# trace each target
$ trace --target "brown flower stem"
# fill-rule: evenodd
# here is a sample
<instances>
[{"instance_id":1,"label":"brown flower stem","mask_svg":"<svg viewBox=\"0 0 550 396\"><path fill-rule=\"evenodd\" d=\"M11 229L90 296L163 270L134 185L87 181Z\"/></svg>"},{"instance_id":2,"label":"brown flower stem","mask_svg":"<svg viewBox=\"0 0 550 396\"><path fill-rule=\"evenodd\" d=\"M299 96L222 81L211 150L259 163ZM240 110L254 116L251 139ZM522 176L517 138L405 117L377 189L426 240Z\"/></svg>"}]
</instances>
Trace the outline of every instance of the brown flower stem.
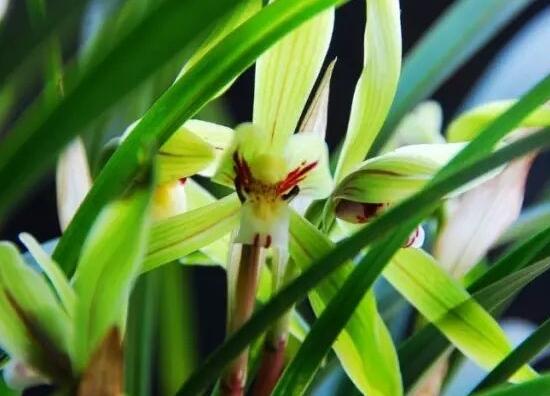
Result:
<instances>
[{"instance_id":1,"label":"brown flower stem","mask_svg":"<svg viewBox=\"0 0 550 396\"><path fill-rule=\"evenodd\" d=\"M255 381L252 394L254 396L269 396L272 392L283 370L285 362L285 351L288 339L286 335L267 334L262 353L262 358L256 381Z\"/></svg>"},{"instance_id":2,"label":"brown flower stem","mask_svg":"<svg viewBox=\"0 0 550 396\"><path fill-rule=\"evenodd\" d=\"M261 261L261 247L250 245L243 245L242 247L235 288L234 302L230 310L229 315L228 332L231 334L242 326L250 317L253 311L256 294L259 272ZM222 377L220 390L222 395L233 396L239 396L244 394L247 371L248 349L245 349L226 369Z\"/></svg>"}]
</instances>

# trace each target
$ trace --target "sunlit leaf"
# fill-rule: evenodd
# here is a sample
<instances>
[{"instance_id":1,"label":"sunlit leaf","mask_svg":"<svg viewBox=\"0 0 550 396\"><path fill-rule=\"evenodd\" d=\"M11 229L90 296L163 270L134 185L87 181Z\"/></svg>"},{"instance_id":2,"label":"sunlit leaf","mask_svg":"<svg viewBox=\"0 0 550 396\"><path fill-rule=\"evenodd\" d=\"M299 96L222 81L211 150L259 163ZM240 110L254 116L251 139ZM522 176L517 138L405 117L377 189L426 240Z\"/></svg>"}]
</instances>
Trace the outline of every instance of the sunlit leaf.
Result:
<instances>
[{"instance_id":1,"label":"sunlit leaf","mask_svg":"<svg viewBox=\"0 0 550 396\"><path fill-rule=\"evenodd\" d=\"M35 259L42 269L54 287L60 300L68 314L71 315L74 313L74 309L76 296L68 280L65 275L51 258L49 254L44 251L42 247L30 234L22 233L19 237L21 241Z\"/></svg>"},{"instance_id":2,"label":"sunlit leaf","mask_svg":"<svg viewBox=\"0 0 550 396\"><path fill-rule=\"evenodd\" d=\"M359 390L368 395L398 395L402 393L401 380L395 350L388 331L378 313L373 293L371 291L363 298L350 319L336 341L333 347L344 368ZM291 217L291 238L290 251L292 259L303 271L311 266L313 262L325 254L334 246L332 242L298 214L294 213ZM320 315L329 302L337 293L352 269L350 262L330 276L320 285L310 293L310 300L317 315Z\"/></svg>"},{"instance_id":3,"label":"sunlit leaf","mask_svg":"<svg viewBox=\"0 0 550 396\"><path fill-rule=\"evenodd\" d=\"M437 263L433 258L419 249L402 249L394 257L384 271L385 278L417 308L423 315L440 329L459 350L484 368L493 368L512 350L511 346L504 333L493 318L478 304L471 297L460 285L458 281L452 279ZM524 367L515 374L512 380L517 382L529 379L536 375L530 368Z\"/></svg>"},{"instance_id":4,"label":"sunlit leaf","mask_svg":"<svg viewBox=\"0 0 550 396\"><path fill-rule=\"evenodd\" d=\"M138 180L125 195L106 206L95 223L86 240L73 280L73 286L77 296L77 301L74 318L74 354L73 359L76 370L80 372L86 368L88 360L110 328L116 327L123 332L129 295L135 279L140 270L147 242L149 217L148 207L151 195L151 183L150 176L144 176L146 180Z\"/></svg>"},{"instance_id":5,"label":"sunlit leaf","mask_svg":"<svg viewBox=\"0 0 550 396\"><path fill-rule=\"evenodd\" d=\"M367 2L367 21L365 33L364 68L356 87L348 126L342 150L339 157L335 178L338 182L344 177L360 162L365 158L389 111L397 88L401 66L401 32L399 0L372 0Z\"/></svg>"}]
</instances>

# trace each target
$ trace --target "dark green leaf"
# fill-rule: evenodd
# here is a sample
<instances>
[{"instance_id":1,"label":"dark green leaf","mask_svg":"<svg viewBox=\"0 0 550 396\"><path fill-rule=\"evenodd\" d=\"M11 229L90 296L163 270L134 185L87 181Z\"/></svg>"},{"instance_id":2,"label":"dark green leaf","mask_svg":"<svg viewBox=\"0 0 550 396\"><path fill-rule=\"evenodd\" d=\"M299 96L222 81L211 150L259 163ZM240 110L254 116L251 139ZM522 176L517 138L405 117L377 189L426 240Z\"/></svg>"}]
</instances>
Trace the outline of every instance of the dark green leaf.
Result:
<instances>
[{"instance_id":1,"label":"dark green leaf","mask_svg":"<svg viewBox=\"0 0 550 396\"><path fill-rule=\"evenodd\" d=\"M505 381L520 367L524 364L529 362L533 358L550 343L550 318L540 326L495 368L489 373L475 389L474 392L481 390Z\"/></svg>"},{"instance_id":2,"label":"dark green leaf","mask_svg":"<svg viewBox=\"0 0 550 396\"><path fill-rule=\"evenodd\" d=\"M545 396L550 394L550 375L546 375L533 380L513 386L505 386L486 392L476 394L476 396Z\"/></svg>"},{"instance_id":3,"label":"dark green leaf","mask_svg":"<svg viewBox=\"0 0 550 396\"><path fill-rule=\"evenodd\" d=\"M42 98L13 129L0 147L0 180L3 186L0 196L0 212L4 212L34 179L51 164L60 150L87 125L169 60L219 17L229 10L235 2L231 0L206 0L199 2L191 0L165 0L127 35L103 58L89 65L81 75L67 82L66 94L63 100L52 103ZM108 197L112 198L122 190L117 190ZM104 200L99 205L103 206L108 200Z\"/></svg>"}]
</instances>

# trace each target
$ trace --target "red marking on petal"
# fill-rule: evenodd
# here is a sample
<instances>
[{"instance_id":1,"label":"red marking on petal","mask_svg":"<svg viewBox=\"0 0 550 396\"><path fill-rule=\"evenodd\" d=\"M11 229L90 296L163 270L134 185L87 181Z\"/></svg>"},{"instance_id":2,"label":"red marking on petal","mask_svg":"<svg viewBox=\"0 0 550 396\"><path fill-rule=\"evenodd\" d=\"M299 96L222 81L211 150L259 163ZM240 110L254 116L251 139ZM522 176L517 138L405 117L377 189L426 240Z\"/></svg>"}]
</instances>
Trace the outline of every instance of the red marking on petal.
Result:
<instances>
[{"instance_id":1,"label":"red marking on petal","mask_svg":"<svg viewBox=\"0 0 550 396\"><path fill-rule=\"evenodd\" d=\"M287 191L291 189L297 185L304 180L308 173L317 166L318 162L317 161L307 164L303 161L301 165L288 173L284 180L278 183L276 190L277 194L282 194Z\"/></svg>"},{"instance_id":2,"label":"red marking on petal","mask_svg":"<svg viewBox=\"0 0 550 396\"><path fill-rule=\"evenodd\" d=\"M188 178L180 178L179 180L180 184L184 185L186 183L187 179Z\"/></svg>"},{"instance_id":3,"label":"red marking on petal","mask_svg":"<svg viewBox=\"0 0 550 396\"><path fill-rule=\"evenodd\" d=\"M272 242L272 238L271 235L267 235L266 240L265 246L263 247L268 248L270 247Z\"/></svg>"},{"instance_id":4,"label":"red marking on petal","mask_svg":"<svg viewBox=\"0 0 550 396\"><path fill-rule=\"evenodd\" d=\"M413 245L419 235L419 227L417 227L413 233L409 236L409 238L404 246L404 248L407 248Z\"/></svg>"},{"instance_id":5,"label":"red marking on petal","mask_svg":"<svg viewBox=\"0 0 550 396\"><path fill-rule=\"evenodd\" d=\"M259 245L260 236L259 234L255 234L253 244L253 246L258 247Z\"/></svg>"}]
</instances>

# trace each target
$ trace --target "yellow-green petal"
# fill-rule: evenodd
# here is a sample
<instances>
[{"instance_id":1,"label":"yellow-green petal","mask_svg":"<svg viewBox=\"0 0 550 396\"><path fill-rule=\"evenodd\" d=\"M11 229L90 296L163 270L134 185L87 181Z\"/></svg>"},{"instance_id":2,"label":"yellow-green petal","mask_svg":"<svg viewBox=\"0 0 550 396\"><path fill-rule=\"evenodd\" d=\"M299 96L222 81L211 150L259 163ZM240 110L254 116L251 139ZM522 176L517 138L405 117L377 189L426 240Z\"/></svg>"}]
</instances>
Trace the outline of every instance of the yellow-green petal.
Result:
<instances>
[{"instance_id":1,"label":"yellow-green petal","mask_svg":"<svg viewBox=\"0 0 550 396\"><path fill-rule=\"evenodd\" d=\"M277 147L283 146L288 137L296 131L297 125L309 95L319 74L328 49L333 29L334 15L334 10L330 9L305 23L282 39L260 57L256 64L253 115L253 123L258 125L267 132L270 143Z\"/></svg>"},{"instance_id":2,"label":"yellow-green petal","mask_svg":"<svg viewBox=\"0 0 550 396\"><path fill-rule=\"evenodd\" d=\"M160 149L157 156L159 177L158 175L158 183L163 183L191 176L200 172L212 173L213 168L215 168L220 157L231 141L233 133L231 129L223 126L208 122L197 120L190 120L177 130L165 144Z\"/></svg>"},{"instance_id":3,"label":"yellow-green petal","mask_svg":"<svg viewBox=\"0 0 550 396\"><path fill-rule=\"evenodd\" d=\"M367 5L367 21L365 35L364 67L355 90L349 123L343 147L339 159L336 172L336 181L342 180L353 168L365 158L388 113L396 91L401 67L401 32L399 0L368 0Z\"/></svg>"}]
</instances>

